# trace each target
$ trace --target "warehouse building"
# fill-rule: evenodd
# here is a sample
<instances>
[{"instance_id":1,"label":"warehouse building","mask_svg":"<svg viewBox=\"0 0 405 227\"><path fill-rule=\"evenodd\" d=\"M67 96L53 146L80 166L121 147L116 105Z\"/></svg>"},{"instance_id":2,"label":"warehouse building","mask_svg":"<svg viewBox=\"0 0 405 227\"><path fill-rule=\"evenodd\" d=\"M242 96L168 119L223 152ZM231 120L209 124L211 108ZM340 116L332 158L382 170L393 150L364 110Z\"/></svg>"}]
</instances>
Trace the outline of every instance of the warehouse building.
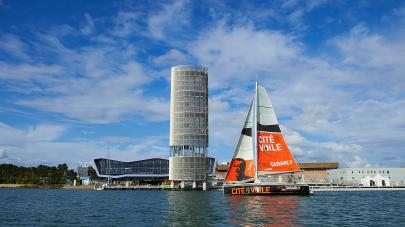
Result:
<instances>
[{"instance_id":1,"label":"warehouse building","mask_svg":"<svg viewBox=\"0 0 405 227\"><path fill-rule=\"evenodd\" d=\"M341 185L360 186L376 186L380 187L387 186L405 186L405 168L343 168L341 169L328 170L328 176L332 183Z\"/></svg>"}]
</instances>

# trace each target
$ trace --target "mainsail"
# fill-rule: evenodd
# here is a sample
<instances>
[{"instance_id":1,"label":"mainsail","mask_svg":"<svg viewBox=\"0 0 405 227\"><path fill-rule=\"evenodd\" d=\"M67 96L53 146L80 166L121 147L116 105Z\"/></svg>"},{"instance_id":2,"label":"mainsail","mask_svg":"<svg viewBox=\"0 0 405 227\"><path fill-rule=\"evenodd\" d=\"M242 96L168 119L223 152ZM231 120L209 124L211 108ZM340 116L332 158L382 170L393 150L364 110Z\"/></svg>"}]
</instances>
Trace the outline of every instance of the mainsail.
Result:
<instances>
[{"instance_id":1,"label":"mainsail","mask_svg":"<svg viewBox=\"0 0 405 227\"><path fill-rule=\"evenodd\" d=\"M277 121L276 115L269 97L264 87L258 85L257 92L257 164L257 172L264 172L277 173L298 171L300 170L289 149L284 139Z\"/></svg>"},{"instance_id":2,"label":"mainsail","mask_svg":"<svg viewBox=\"0 0 405 227\"><path fill-rule=\"evenodd\" d=\"M254 162L254 158L252 148L253 144L252 143L252 132L253 110L252 112L253 105L253 101L249 109L237 146L225 179L225 182L240 181L245 180L250 178L254 178L255 174Z\"/></svg>"},{"instance_id":3,"label":"mainsail","mask_svg":"<svg viewBox=\"0 0 405 227\"><path fill-rule=\"evenodd\" d=\"M264 87L257 85L256 94L256 100L253 100L246 118L245 123L240 136L239 141L226 176L225 182L241 181L256 177L255 171L259 172L272 173L294 172L300 170L287 145L282 134L270 99ZM253 121L257 121L257 130L252 130ZM256 149L252 149L254 141L257 142ZM255 165L254 150L257 150L256 161ZM256 141L254 137L256 133Z\"/></svg>"}]
</instances>

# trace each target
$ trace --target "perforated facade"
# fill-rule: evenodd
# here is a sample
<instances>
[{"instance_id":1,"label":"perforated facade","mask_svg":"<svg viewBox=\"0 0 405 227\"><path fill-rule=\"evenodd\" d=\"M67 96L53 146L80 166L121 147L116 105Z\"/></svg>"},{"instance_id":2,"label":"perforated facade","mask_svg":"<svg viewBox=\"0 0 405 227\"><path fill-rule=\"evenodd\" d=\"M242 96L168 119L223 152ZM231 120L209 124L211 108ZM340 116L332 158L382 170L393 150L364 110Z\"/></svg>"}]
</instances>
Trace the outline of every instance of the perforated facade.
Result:
<instances>
[{"instance_id":1,"label":"perforated facade","mask_svg":"<svg viewBox=\"0 0 405 227\"><path fill-rule=\"evenodd\" d=\"M207 158L208 136L208 68L197 66L180 65L172 67L171 72L171 94L170 117L170 147L169 170L169 180L179 180L201 181L205 180L207 176L209 159Z\"/></svg>"}]
</instances>

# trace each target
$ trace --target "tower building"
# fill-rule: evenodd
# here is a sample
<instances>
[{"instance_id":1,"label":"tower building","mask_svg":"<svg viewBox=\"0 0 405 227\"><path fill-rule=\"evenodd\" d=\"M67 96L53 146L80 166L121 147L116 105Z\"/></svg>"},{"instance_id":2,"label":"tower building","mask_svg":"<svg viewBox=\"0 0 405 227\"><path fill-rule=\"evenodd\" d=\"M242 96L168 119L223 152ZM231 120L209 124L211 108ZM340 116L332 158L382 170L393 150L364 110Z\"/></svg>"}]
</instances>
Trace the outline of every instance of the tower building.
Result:
<instances>
[{"instance_id":1,"label":"tower building","mask_svg":"<svg viewBox=\"0 0 405 227\"><path fill-rule=\"evenodd\" d=\"M185 183L192 182L194 189L198 183L207 181L211 158L207 157L208 139L208 69L205 67L185 65L179 65L171 68L171 92L170 115L170 147L169 170L169 180L176 181L182 181L183 188Z\"/></svg>"}]
</instances>

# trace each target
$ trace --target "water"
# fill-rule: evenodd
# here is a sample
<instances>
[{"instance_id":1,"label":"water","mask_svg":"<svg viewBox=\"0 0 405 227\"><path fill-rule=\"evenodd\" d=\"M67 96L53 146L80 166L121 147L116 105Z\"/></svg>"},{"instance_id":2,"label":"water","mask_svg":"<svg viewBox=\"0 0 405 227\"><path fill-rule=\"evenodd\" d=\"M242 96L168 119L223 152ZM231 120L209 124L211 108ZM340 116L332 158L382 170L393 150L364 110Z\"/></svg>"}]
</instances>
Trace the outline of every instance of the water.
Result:
<instances>
[{"instance_id":1,"label":"water","mask_svg":"<svg viewBox=\"0 0 405 227\"><path fill-rule=\"evenodd\" d=\"M31 226L46 225L117 226L151 225L156 226L174 225L183 226L208 226L274 224L284 226L390 226L405 226L405 191L379 192L318 192L313 196L308 197L290 196L239 196L224 196L221 191L201 192L155 191L113 191L14 189L0 189L0 225L4 226L17 225L27 225Z\"/></svg>"}]
</instances>

